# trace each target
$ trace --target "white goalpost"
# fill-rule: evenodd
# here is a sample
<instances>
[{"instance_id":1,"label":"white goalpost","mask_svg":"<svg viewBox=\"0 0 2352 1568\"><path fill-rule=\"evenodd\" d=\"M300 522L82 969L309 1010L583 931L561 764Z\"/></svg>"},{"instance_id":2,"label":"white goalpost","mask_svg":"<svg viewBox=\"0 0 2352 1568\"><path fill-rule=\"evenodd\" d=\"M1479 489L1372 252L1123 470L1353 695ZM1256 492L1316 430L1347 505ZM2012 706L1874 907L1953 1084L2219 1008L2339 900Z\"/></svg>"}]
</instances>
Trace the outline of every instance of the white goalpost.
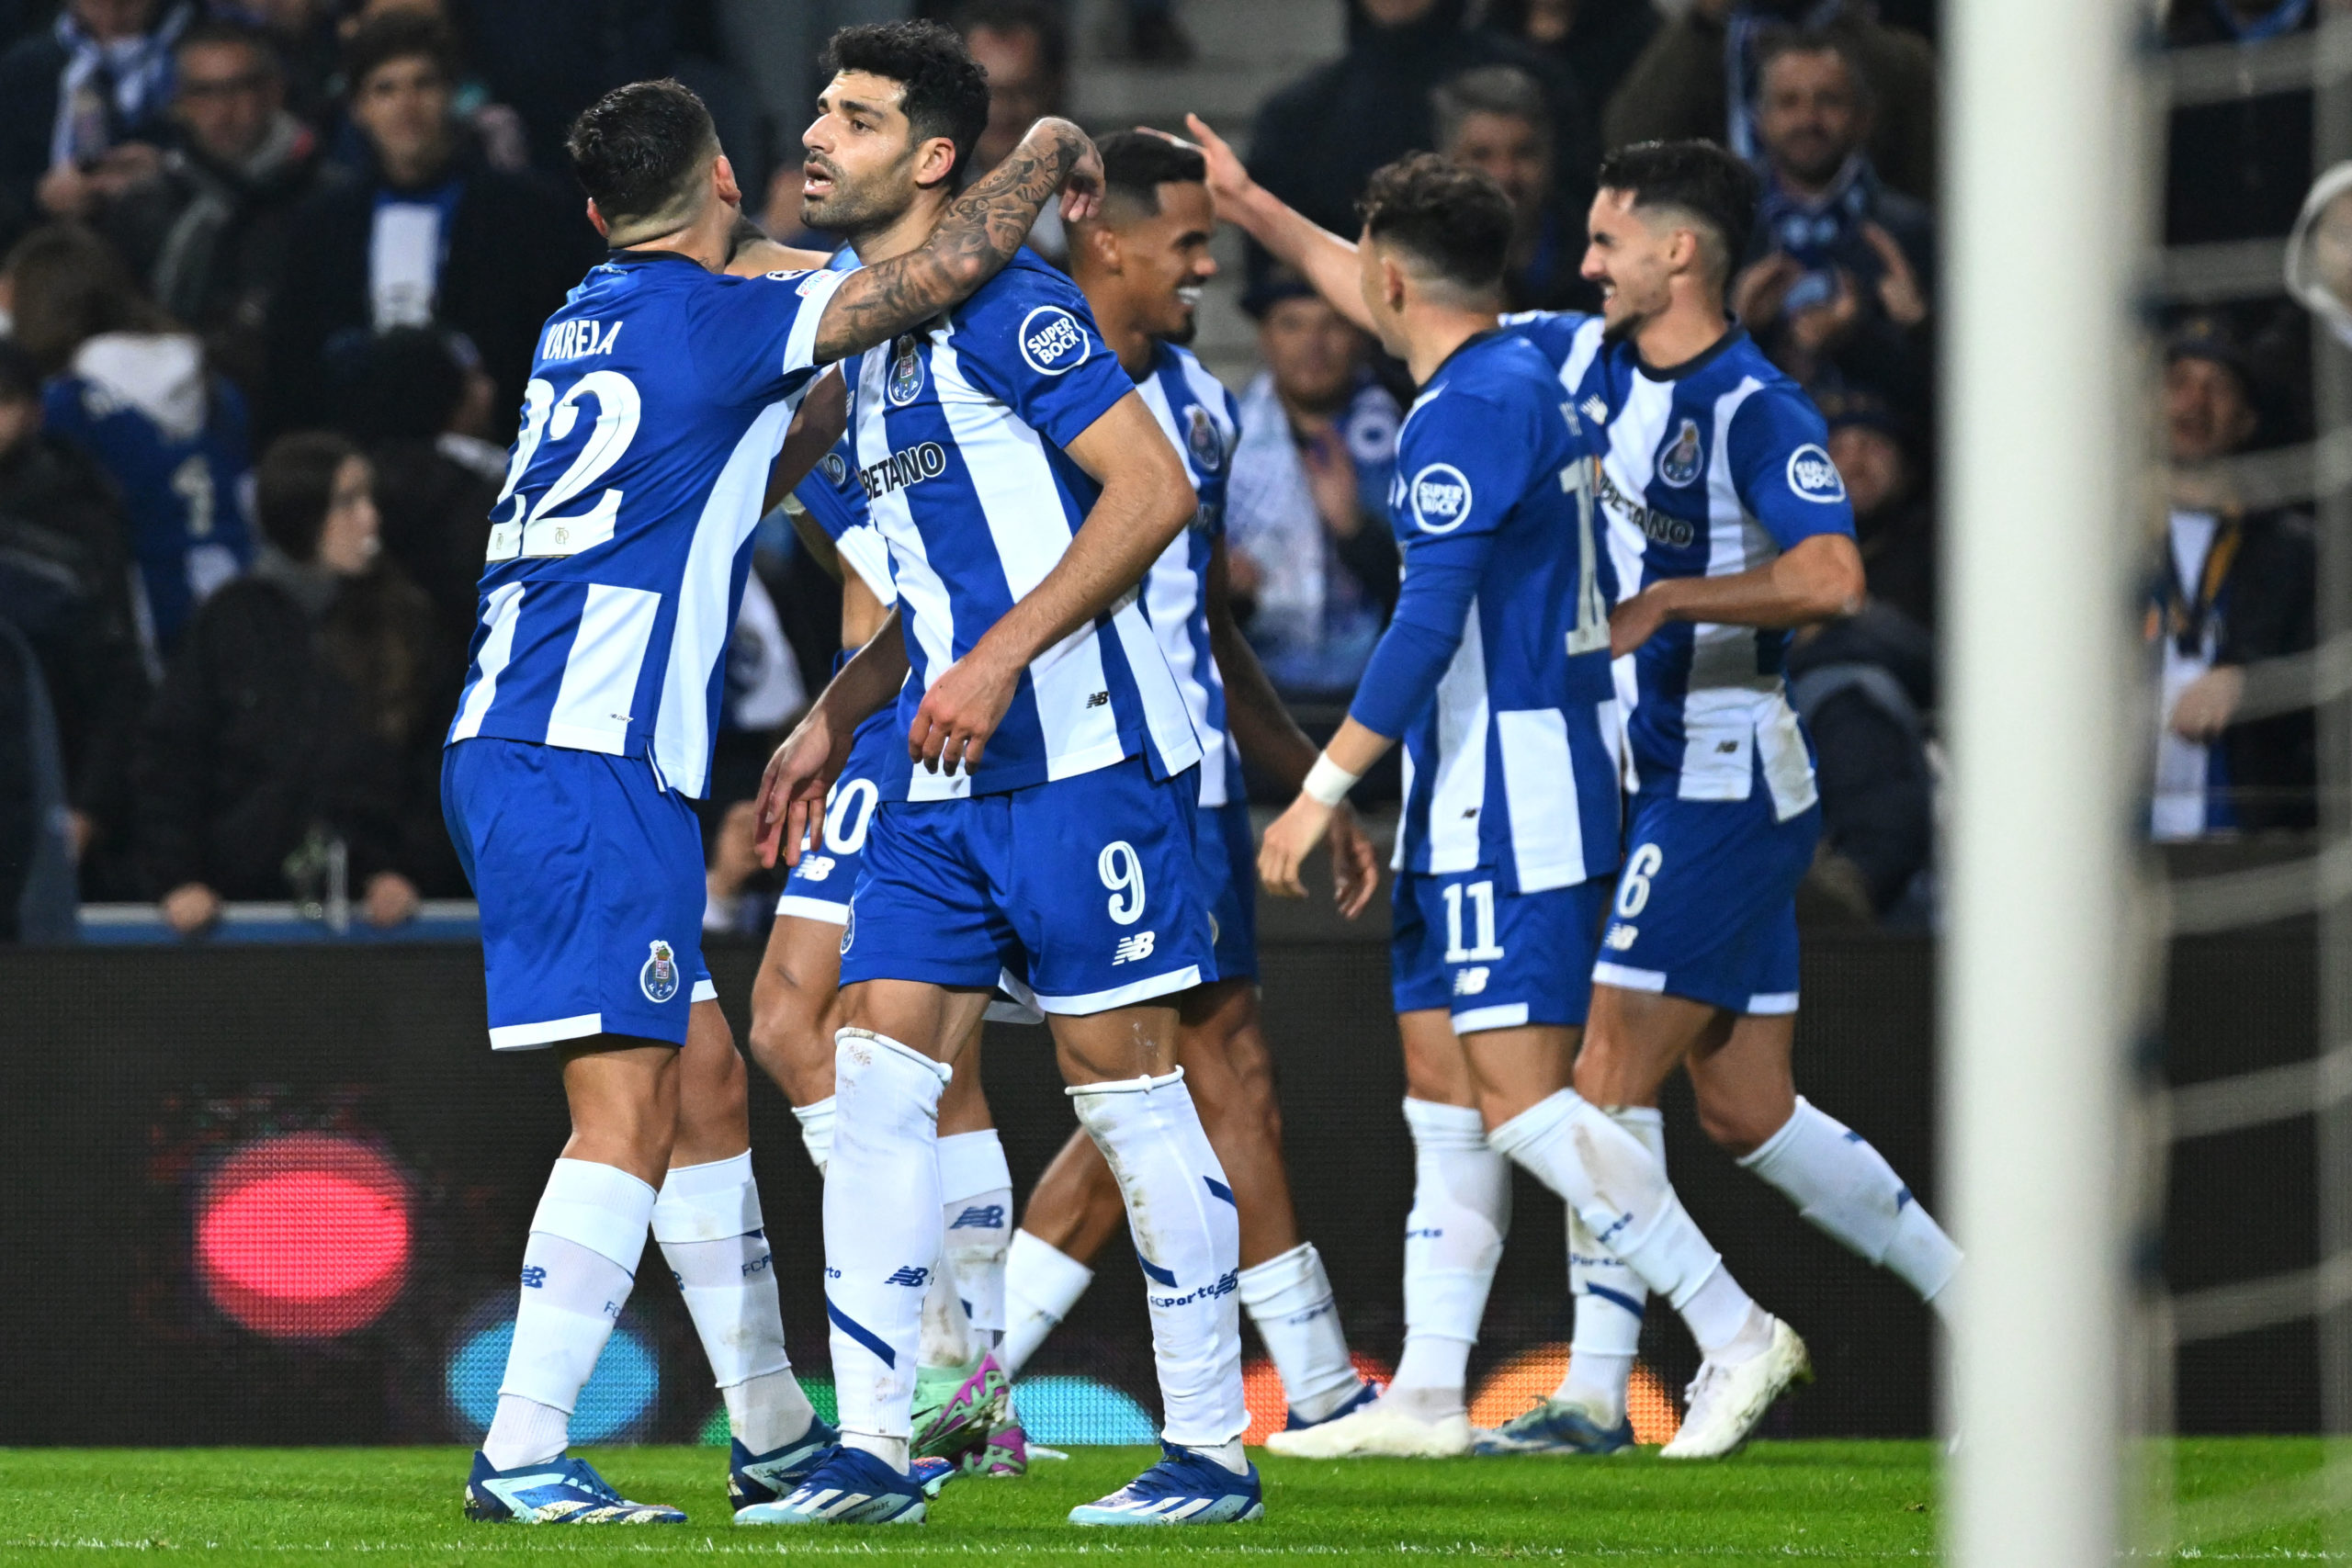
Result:
<instances>
[{"instance_id":1,"label":"white goalpost","mask_svg":"<svg viewBox=\"0 0 2352 1568\"><path fill-rule=\"evenodd\" d=\"M1942 963L1944 1167L1957 1235L1967 1251L1947 1381L1949 1421L1961 1438L1947 1471L1946 1543L1963 1568L2105 1568L2123 1541L2125 1243L2132 1156L2124 1132L2127 1046L2139 990L2127 747L2137 725L2131 648L2132 497L2144 472L2131 308L2147 240L2145 119L2130 45L2148 9L2118 0L1965 0L1946 9L1943 609L1951 770L1949 929Z\"/></svg>"}]
</instances>

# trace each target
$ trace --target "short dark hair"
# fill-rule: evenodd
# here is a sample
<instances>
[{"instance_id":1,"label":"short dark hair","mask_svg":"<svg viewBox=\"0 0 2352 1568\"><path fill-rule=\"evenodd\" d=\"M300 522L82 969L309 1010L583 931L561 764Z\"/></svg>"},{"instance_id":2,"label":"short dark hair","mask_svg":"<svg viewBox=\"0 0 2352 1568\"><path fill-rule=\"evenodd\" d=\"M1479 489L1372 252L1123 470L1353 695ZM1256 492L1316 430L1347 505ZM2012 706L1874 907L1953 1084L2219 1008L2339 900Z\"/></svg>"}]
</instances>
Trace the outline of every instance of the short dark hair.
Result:
<instances>
[{"instance_id":1,"label":"short dark hair","mask_svg":"<svg viewBox=\"0 0 2352 1568\"><path fill-rule=\"evenodd\" d=\"M393 9L363 24L346 44L345 58L346 80L353 94L361 90L373 72L396 60L421 56L431 62L445 82L454 85L459 73L459 51L455 34L441 18L408 9Z\"/></svg>"},{"instance_id":2,"label":"short dark hair","mask_svg":"<svg viewBox=\"0 0 2352 1568\"><path fill-rule=\"evenodd\" d=\"M1552 118L1540 84L1526 71L1508 63L1472 68L1448 78L1431 92L1431 104L1440 149L1451 144L1470 115L1479 113L1515 118L1529 121L1547 141L1552 134Z\"/></svg>"},{"instance_id":3,"label":"short dark hair","mask_svg":"<svg viewBox=\"0 0 2352 1568\"><path fill-rule=\"evenodd\" d=\"M1601 190L1628 192L1635 209L1670 208L1693 219L1702 232L1702 251L1711 242L1717 254L1708 259L1724 287L1748 250L1760 197L1759 182L1751 166L1710 140L1635 142L1607 154L1600 166L1597 184Z\"/></svg>"},{"instance_id":4,"label":"short dark hair","mask_svg":"<svg viewBox=\"0 0 2352 1568\"><path fill-rule=\"evenodd\" d=\"M983 28L999 33L1028 33L1036 39L1040 61L1048 73L1059 78L1067 73L1069 51L1068 29L1059 8L1042 0L975 0L955 11L952 20L957 33L967 39L974 31Z\"/></svg>"},{"instance_id":5,"label":"short dark hair","mask_svg":"<svg viewBox=\"0 0 2352 1568\"><path fill-rule=\"evenodd\" d=\"M616 231L645 220L676 215L683 223L699 178L718 146L716 127L705 104L695 92L673 79L633 83L610 91L578 115L566 138L566 148L575 177L610 229Z\"/></svg>"},{"instance_id":6,"label":"short dark hair","mask_svg":"<svg viewBox=\"0 0 2352 1568\"><path fill-rule=\"evenodd\" d=\"M1837 33L1822 29L1782 26L1767 28L1757 41L1755 51L1755 79L1760 88L1766 70L1781 57L1793 54L1833 54L1841 62L1857 103L1866 110L1875 106L1872 86L1853 47Z\"/></svg>"},{"instance_id":7,"label":"short dark hair","mask_svg":"<svg viewBox=\"0 0 2352 1568\"><path fill-rule=\"evenodd\" d=\"M175 60L197 48L243 48L253 52L271 76L283 75L283 66L275 39L260 27L232 19L214 18L197 21L186 29L172 46Z\"/></svg>"},{"instance_id":8,"label":"short dark hair","mask_svg":"<svg viewBox=\"0 0 2352 1568\"><path fill-rule=\"evenodd\" d=\"M1206 178L1205 159L1200 151L1149 132L1120 131L1104 136L1096 144L1103 165L1106 194L1139 207L1147 214L1157 215L1159 210L1158 188L1162 184L1202 184Z\"/></svg>"},{"instance_id":9,"label":"short dark hair","mask_svg":"<svg viewBox=\"0 0 2352 1568\"><path fill-rule=\"evenodd\" d=\"M988 123L989 96L986 76L957 33L936 21L916 20L848 27L831 35L823 62L826 73L856 72L870 73L902 85L902 107L915 140L946 137L955 144L956 158L947 182L949 189L960 188L967 174L972 150Z\"/></svg>"},{"instance_id":10,"label":"short dark hair","mask_svg":"<svg viewBox=\"0 0 2352 1568\"><path fill-rule=\"evenodd\" d=\"M1515 214L1509 197L1493 177L1428 152L1411 153L1374 172L1358 206L1368 233L1376 240L1402 248L1453 284L1482 293L1494 291L1502 280L1515 228Z\"/></svg>"},{"instance_id":11,"label":"short dark hair","mask_svg":"<svg viewBox=\"0 0 2352 1568\"><path fill-rule=\"evenodd\" d=\"M300 563L314 558L333 495L335 477L347 460L362 456L358 448L343 436L325 431L308 431L283 435L270 446L255 468L255 513L264 533L276 547Z\"/></svg>"}]
</instances>

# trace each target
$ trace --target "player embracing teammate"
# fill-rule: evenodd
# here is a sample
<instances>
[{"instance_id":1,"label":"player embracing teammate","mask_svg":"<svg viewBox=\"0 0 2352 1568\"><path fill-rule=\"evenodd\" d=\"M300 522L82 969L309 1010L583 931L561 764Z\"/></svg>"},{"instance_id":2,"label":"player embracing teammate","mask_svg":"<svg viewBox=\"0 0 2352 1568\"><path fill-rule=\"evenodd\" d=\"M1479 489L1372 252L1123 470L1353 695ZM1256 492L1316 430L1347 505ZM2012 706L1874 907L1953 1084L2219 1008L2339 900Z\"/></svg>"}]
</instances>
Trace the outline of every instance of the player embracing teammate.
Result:
<instances>
[{"instance_id":1,"label":"player embracing teammate","mask_svg":"<svg viewBox=\"0 0 2352 1568\"><path fill-rule=\"evenodd\" d=\"M1712 142L1648 143L1620 150L1601 164L1583 271L1605 294L1602 313L1493 316L1504 252L1465 253L1466 220L1419 243L1399 187L1441 177L1415 160L1376 175L1359 245L1322 231L1254 185L1229 149L1194 118L1221 212L1307 276L1331 304L1404 355L1425 388L1401 434L1396 519L1408 574L1396 620L1302 797L1270 831L1261 862L1270 889L1297 894L1286 872L1348 786L1401 732L1414 763L1401 855L1396 975L1419 1161L1408 1245L1407 1355L1387 1397L1352 1416L1270 1441L1292 1453L1611 1452L1633 1441L1623 1403L1647 1293L1666 1296L1705 1357L1669 1458L1714 1457L1737 1448L1778 1395L1810 1374L1802 1341L1742 1292L1672 1193L1654 1107L1666 1077L1686 1069L1708 1134L1794 1201L1807 1220L1938 1303L1960 1254L1874 1148L1795 1093L1791 1059L1798 990L1794 896L1821 829L1810 751L1781 677L1791 629L1852 611L1863 592L1850 511L1816 411L1725 313L1724 292L1753 222L1754 174ZM1403 707L1397 688L1427 691L1439 649L1411 604L1419 561L1455 551L1487 498L1473 465L1498 461L1501 422L1442 443L1446 355L1498 323L1534 350L1548 373L1543 391L1577 456L1555 477L1574 513L1555 536L1577 567L1566 664L1594 648L1581 606L1597 578L1613 601L1606 624L1628 795L1625 852L1596 953L1591 919L1536 926L1553 965L1591 965L1590 1014L1558 1088L1531 1099L1563 1032L1466 1027L1464 997L1513 974L1510 910L1526 899L1525 858L1466 845L1465 822L1494 832L1496 767L1518 791L1501 734L1510 717L1489 700L1493 604L1448 563L1452 637L1432 703ZM1471 1436L1460 1413L1461 1374L1508 1222L1507 1156L1568 1201L1577 1315L1570 1373L1559 1391L1498 1432ZM1449 923L1441 964L1487 963L1455 972L1453 1021L1470 1080L1437 1104L1415 1026L1424 888L1434 885ZM1454 786L1443 810L1419 773L1427 754ZM1488 886L1447 893L1443 867L1470 864ZM1424 1339L1460 1347L1450 1358L1416 1354ZM1606 554L1597 561L1578 536L1599 527ZM1518 379L1481 378L1487 397Z\"/></svg>"}]
</instances>

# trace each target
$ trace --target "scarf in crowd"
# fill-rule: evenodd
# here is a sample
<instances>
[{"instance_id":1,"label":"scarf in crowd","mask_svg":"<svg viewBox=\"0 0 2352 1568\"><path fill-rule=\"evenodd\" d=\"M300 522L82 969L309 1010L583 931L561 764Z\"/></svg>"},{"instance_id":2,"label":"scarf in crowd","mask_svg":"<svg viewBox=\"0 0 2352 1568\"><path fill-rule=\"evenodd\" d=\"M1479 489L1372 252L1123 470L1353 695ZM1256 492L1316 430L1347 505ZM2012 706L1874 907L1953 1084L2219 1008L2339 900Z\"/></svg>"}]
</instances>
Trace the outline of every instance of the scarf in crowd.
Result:
<instances>
[{"instance_id":1,"label":"scarf in crowd","mask_svg":"<svg viewBox=\"0 0 2352 1568\"><path fill-rule=\"evenodd\" d=\"M89 35L68 7L54 22L54 38L69 57L62 77L51 149L51 164L88 163L122 141L129 131L160 111L170 97L174 45L194 17L194 6L185 2L170 8L155 28L139 37L103 42Z\"/></svg>"}]
</instances>

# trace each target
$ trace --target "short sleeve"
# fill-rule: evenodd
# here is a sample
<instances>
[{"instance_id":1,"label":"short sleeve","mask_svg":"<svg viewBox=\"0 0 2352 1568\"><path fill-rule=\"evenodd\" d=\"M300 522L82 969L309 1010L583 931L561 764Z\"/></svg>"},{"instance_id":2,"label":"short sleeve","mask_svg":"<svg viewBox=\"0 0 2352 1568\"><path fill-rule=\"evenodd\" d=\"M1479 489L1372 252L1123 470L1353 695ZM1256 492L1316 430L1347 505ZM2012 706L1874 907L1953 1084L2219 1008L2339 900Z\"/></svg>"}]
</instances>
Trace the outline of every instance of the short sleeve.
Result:
<instances>
[{"instance_id":1,"label":"short sleeve","mask_svg":"<svg viewBox=\"0 0 2352 1568\"><path fill-rule=\"evenodd\" d=\"M1017 265L1000 275L1001 287L985 290L957 315L957 329L950 343L968 379L1012 408L1023 423L1063 449L1135 388L1133 381L1100 334L1084 298L1068 279L1039 265Z\"/></svg>"},{"instance_id":2,"label":"short sleeve","mask_svg":"<svg viewBox=\"0 0 2352 1568\"><path fill-rule=\"evenodd\" d=\"M1789 388L1767 388L1749 396L1732 415L1726 455L1734 486L1744 507L1766 528L1783 551L1817 534L1854 534L1852 511L1845 485L1826 448L1826 429L1820 414L1802 394Z\"/></svg>"},{"instance_id":3,"label":"short sleeve","mask_svg":"<svg viewBox=\"0 0 2352 1568\"><path fill-rule=\"evenodd\" d=\"M1420 613L1414 578L1440 568L1450 580L1460 570L1481 570L1500 525L1527 490L1531 465L1544 449L1543 432L1523 399L1500 400L1450 388L1408 415L1397 446L1393 516L1406 573L1396 615L1403 620ZM1434 603L1430 607L1440 618L1430 629L1460 631L1460 605Z\"/></svg>"},{"instance_id":4,"label":"short sleeve","mask_svg":"<svg viewBox=\"0 0 2352 1568\"><path fill-rule=\"evenodd\" d=\"M710 288L698 291L690 308L693 360L715 401L741 404L769 400L790 392L816 367L815 344L824 308L850 274L823 271L775 271L758 277L719 277Z\"/></svg>"}]
</instances>

